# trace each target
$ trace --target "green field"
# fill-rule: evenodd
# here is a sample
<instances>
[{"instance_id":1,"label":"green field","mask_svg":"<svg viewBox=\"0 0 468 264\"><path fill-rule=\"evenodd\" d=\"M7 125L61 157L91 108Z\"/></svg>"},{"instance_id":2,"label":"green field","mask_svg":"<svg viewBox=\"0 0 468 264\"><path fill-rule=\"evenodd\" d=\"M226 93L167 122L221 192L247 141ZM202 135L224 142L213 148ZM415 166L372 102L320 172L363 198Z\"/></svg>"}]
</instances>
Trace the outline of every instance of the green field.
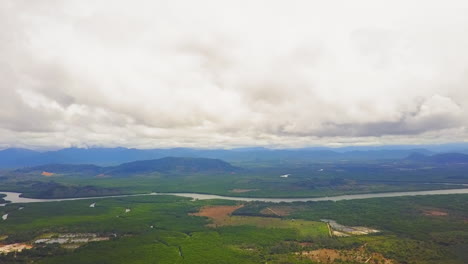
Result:
<instances>
[{"instance_id":1,"label":"green field","mask_svg":"<svg viewBox=\"0 0 468 264\"><path fill-rule=\"evenodd\" d=\"M294 229L298 230L300 235L304 238L320 237L324 237L328 236L328 229L326 224L321 222L303 220L299 219L284 219L268 217L259 217L251 216L247 217L241 216L234 216L229 219L229 222L225 225L247 225L259 227L264 228L287 228Z\"/></svg>"}]
</instances>

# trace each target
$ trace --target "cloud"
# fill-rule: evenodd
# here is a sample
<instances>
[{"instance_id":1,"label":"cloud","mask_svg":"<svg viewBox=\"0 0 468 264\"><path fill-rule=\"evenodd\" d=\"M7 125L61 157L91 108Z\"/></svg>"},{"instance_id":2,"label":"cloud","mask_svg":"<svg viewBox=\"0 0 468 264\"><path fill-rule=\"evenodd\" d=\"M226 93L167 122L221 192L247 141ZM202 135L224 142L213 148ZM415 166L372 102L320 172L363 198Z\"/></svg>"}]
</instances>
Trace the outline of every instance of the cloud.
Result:
<instances>
[{"instance_id":1,"label":"cloud","mask_svg":"<svg viewBox=\"0 0 468 264\"><path fill-rule=\"evenodd\" d=\"M0 5L0 105L0 146L54 147L79 146L122 146L146 148L163 146L226 147L254 145L283 146L410 143L468 140L467 126L468 114L468 38L465 33L468 29L467 4L458 0L443 5L436 1L413 2L397 1L329 1L325 3L310 1L240 1L232 2L203 0L194 2L184 1L42 1L36 2L5 0Z\"/></svg>"}]
</instances>

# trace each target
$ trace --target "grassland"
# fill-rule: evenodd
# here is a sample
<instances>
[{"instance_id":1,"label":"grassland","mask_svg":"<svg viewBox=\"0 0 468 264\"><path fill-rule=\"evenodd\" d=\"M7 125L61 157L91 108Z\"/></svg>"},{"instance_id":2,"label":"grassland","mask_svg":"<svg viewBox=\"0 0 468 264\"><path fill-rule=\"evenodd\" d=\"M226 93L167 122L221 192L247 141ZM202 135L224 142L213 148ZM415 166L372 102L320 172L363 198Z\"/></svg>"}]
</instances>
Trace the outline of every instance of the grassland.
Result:
<instances>
[{"instance_id":1,"label":"grassland","mask_svg":"<svg viewBox=\"0 0 468 264\"><path fill-rule=\"evenodd\" d=\"M259 227L264 228L287 228L294 229L298 230L300 235L304 238L313 237L324 237L328 236L328 229L326 224L320 222L304 220L282 219L277 218L261 217L254 217L234 216L229 218L225 225L230 225L234 226L241 225L246 225Z\"/></svg>"}]
</instances>

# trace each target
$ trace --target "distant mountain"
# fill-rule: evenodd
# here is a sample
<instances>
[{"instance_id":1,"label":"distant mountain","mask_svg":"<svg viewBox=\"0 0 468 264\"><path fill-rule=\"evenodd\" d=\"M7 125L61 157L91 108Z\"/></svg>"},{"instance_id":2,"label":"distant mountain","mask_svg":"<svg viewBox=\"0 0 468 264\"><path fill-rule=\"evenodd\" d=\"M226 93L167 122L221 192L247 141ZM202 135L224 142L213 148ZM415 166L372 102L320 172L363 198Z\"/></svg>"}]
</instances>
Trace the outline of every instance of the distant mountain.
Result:
<instances>
[{"instance_id":1,"label":"distant mountain","mask_svg":"<svg viewBox=\"0 0 468 264\"><path fill-rule=\"evenodd\" d=\"M100 174L111 175L118 175L141 174L156 172L165 173L199 173L218 172L227 173L241 170L239 168L235 167L228 163L219 159L199 158L169 157L159 159L138 161L126 163L116 166L106 167L102 167L94 165L57 164L44 165L19 169L14 172L21 173L45 173L53 175L54 174L75 174L96 175Z\"/></svg>"},{"instance_id":2,"label":"distant mountain","mask_svg":"<svg viewBox=\"0 0 468 264\"><path fill-rule=\"evenodd\" d=\"M427 161L429 160L429 156L421 153L412 153L405 158L405 160L414 161L422 162Z\"/></svg>"},{"instance_id":3,"label":"distant mountain","mask_svg":"<svg viewBox=\"0 0 468 264\"><path fill-rule=\"evenodd\" d=\"M188 173L211 172L233 172L239 170L239 169L224 161L218 159L200 158L189 158L169 157L152 160L138 161L127 163L111 168L107 168L105 173L113 175L118 174L139 173L162 172L183 172Z\"/></svg>"},{"instance_id":4,"label":"distant mountain","mask_svg":"<svg viewBox=\"0 0 468 264\"><path fill-rule=\"evenodd\" d=\"M439 163L468 163L468 156L467 154L455 153L445 153L437 154L430 156L419 153L413 153L406 158L406 160L408 160L416 162Z\"/></svg>"},{"instance_id":5,"label":"distant mountain","mask_svg":"<svg viewBox=\"0 0 468 264\"><path fill-rule=\"evenodd\" d=\"M0 168L10 168L24 166L24 161L27 160L32 160L39 157L41 153L39 152L34 151L26 149L16 148L9 148L11 149L7 149L0 151Z\"/></svg>"},{"instance_id":6,"label":"distant mountain","mask_svg":"<svg viewBox=\"0 0 468 264\"><path fill-rule=\"evenodd\" d=\"M390 159L400 159L406 157L411 154L416 153L416 154L429 155L433 153L428 150L424 149L386 149L388 150L382 149L375 149L377 150L357 151L352 151L341 153L342 157L347 159L354 160L360 159L363 160L367 160Z\"/></svg>"},{"instance_id":7,"label":"distant mountain","mask_svg":"<svg viewBox=\"0 0 468 264\"><path fill-rule=\"evenodd\" d=\"M257 148L219 149L197 149L183 148L161 149L148 149L106 148L68 148L55 151L39 152L23 149L9 149L0 151L0 168L14 168L29 167L50 164L91 164L103 166L111 166L141 160L151 160L166 157L180 157L203 158L219 159L231 162L261 162L265 161L270 162L294 162L298 161L303 162L311 162L353 160L361 161L366 160L397 159L401 159L406 157L412 153L420 153L428 155L433 153L426 149L410 148L406 149L400 148L395 149L371 148L327 148L321 147L319 148L279 149Z\"/></svg>"},{"instance_id":8,"label":"distant mountain","mask_svg":"<svg viewBox=\"0 0 468 264\"><path fill-rule=\"evenodd\" d=\"M171 156L162 151L154 150L144 150L121 148L91 148L87 149L83 148L68 148L55 151L37 152L28 150L16 151L16 149L9 149L0 151L0 168L11 168L28 167L49 164L84 164L107 165L114 165L126 162L139 160L161 158L167 156Z\"/></svg>"},{"instance_id":9,"label":"distant mountain","mask_svg":"<svg viewBox=\"0 0 468 264\"><path fill-rule=\"evenodd\" d=\"M460 142L458 143L434 144L409 145L390 145L368 146L347 146L343 147L331 148L333 150L338 152L361 151L365 151L388 150L406 150L423 149L432 153L461 153L468 154L468 142Z\"/></svg>"}]
</instances>

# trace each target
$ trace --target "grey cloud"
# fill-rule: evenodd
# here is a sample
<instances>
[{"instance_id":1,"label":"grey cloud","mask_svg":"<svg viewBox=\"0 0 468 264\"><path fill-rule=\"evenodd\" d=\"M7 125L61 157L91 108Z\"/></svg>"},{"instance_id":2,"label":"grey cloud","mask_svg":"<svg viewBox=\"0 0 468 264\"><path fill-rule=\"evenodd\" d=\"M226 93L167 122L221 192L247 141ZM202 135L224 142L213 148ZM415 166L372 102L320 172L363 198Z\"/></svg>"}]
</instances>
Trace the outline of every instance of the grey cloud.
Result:
<instances>
[{"instance_id":1,"label":"grey cloud","mask_svg":"<svg viewBox=\"0 0 468 264\"><path fill-rule=\"evenodd\" d=\"M351 123L345 122L339 123L332 120L324 122L315 127L298 131L288 129L291 125L291 123L286 122L273 129L274 133L292 136L301 136L334 137L359 137L363 138L370 137L379 137L395 135L402 136L419 135L427 132L436 131L441 131L449 129L463 127L464 125L464 112L461 107L452 100L438 95L435 95L425 100L414 100L414 110L399 113L397 119L393 120L383 120L368 122L359 122Z\"/></svg>"},{"instance_id":2,"label":"grey cloud","mask_svg":"<svg viewBox=\"0 0 468 264\"><path fill-rule=\"evenodd\" d=\"M123 1L44 1L36 2L7 0L0 4L0 146L82 146L86 145L152 147L157 146L241 146L250 145L299 146L323 144L357 144L431 141L440 138L458 141L468 140L468 121L467 37L468 19L456 8L445 10L443 21L436 9L407 6L402 2L388 3L385 10L375 7L374 12L357 13L358 9L300 1L293 5L277 1L262 13L265 2L248 5L244 2L226 5L207 0L194 5L183 1L139 1L133 4ZM362 1L359 5L374 5L369 1Z\"/></svg>"}]
</instances>

